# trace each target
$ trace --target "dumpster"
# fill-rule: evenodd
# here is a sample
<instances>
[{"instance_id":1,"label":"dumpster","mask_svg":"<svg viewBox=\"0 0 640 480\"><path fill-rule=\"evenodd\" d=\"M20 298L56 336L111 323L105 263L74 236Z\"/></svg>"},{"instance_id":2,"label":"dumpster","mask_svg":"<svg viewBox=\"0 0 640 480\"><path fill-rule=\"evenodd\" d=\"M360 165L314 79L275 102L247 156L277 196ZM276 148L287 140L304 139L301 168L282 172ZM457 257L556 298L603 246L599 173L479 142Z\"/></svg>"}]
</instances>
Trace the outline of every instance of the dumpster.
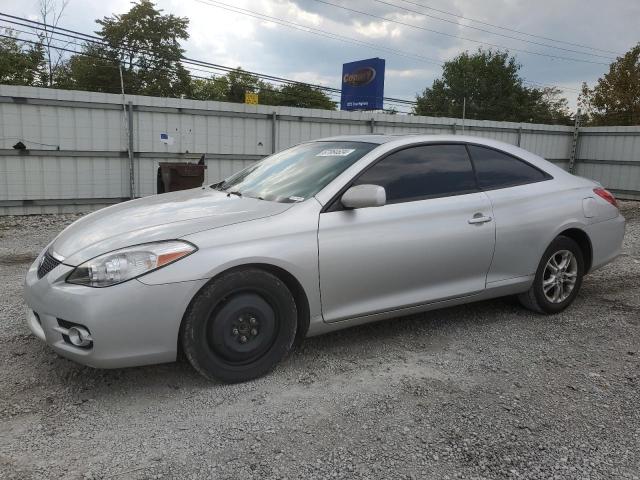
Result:
<instances>
[{"instance_id":1,"label":"dumpster","mask_svg":"<svg viewBox=\"0 0 640 480\"><path fill-rule=\"evenodd\" d=\"M204 183L204 171L207 167L203 164L170 162L160 162L157 174L157 193L162 193L182 190L199 187Z\"/></svg>"}]
</instances>

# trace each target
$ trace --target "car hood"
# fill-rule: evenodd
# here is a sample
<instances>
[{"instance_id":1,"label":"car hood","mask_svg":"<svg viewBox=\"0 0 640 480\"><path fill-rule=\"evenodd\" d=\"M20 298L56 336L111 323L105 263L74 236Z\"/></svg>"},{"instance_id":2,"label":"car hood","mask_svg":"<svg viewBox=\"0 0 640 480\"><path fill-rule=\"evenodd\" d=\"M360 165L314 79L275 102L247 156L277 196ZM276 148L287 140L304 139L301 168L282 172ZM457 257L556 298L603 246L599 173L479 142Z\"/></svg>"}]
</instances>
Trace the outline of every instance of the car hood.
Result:
<instances>
[{"instance_id":1,"label":"car hood","mask_svg":"<svg viewBox=\"0 0 640 480\"><path fill-rule=\"evenodd\" d=\"M121 248L142 243L179 238L192 233L257 219L282 213L293 205L231 195L206 187L146 197L126 202L99 210L80 219L69 226L56 238L52 245L52 250L64 259L65 264L75 266L98 255Z\"/></svg>"}]
</instances>

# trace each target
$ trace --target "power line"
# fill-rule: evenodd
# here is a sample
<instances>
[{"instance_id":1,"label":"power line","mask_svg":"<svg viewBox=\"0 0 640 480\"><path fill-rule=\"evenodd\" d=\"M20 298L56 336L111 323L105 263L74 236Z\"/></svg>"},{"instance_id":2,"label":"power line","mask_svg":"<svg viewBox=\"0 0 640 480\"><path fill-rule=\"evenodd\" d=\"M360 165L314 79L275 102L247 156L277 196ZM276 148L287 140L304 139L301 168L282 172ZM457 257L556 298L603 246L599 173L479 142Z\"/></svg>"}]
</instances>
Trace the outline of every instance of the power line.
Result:
<instances>
[{"instance_id":1,"label":"power line","mask_svg":"<svg viewBox=\"0 0 640 480\"><path fill-rule=\"evenodd\" d=\"M86 37L69 34L62 34L48 29L49 26L43 26L33 25L41 23L31 20L24 20L32 23L25 23L15 20L7 20L0 18L0 22L1 21L8 23L11 25L18 25L33 29L38 30L46 31L48 34L63 35L66 37L88 42L97 42ZM28 34L34 34L34 32L30 32L22 30L17 29L11 26L4 28L9 28L17 32ZM0 17L4 16L14 18L20 18L0 12ZM57 28L60 30L64 30L65 29ZM85 35L79 33L77 35ZM100 40L101 44L103 42Z\"/></svg>"},{"instance_id":2,"label":"power line","mask_svg":"<svg viewBox=\"0 0 640 480\"><path fill-rule=\"evenodd\" d=\"M205 66L214 70L219 70L228 73L237 70L233 68L214 64L209 64L205 62L183 58L183 63L188 64L190 69L207 73L217 76L208 70L204 70L193 67L192 65ZM288 84L305 83L257 73L243 70L243 72L260 78ZM108 44L101 41L96 41L57 32L51 32L59 36L75 38L89 43L103 47L112 48ZM89 55L85 52L79 52L75 50L63 49L57 46L57 48L67 52L90 57L108 60L113 60L112 58ZM10 22L6 20L0 19L2 21L27 26L31 28L42 29L42 27L37 27L16 22ZM12 28L15 31L28 34L38 36L37 33ZM333 94L340 93L340 90L323 87ZM76 46L83 46L75 42L67 42ZM39 44L39 42L20 40L21 41L26 41L33 44ZM133 64L133 66L141 66L138 64ZM57 41L65 41L56 38ZM76 32L81 35L85 35L78 32Z\"/></svg>"},{"instance_id":3,"label":"power line","mask_svg":"<svg viewBox=\"0 0 640 480\"><path fill-rule=\"evenodd\" d=\"M3 13L0 12L0 15L14 20L1 20L7 22L41 30L47 28L56 35L83 41L93 44L108 48L114 48L99 37L60 27L56 27L32 20ZM320 85L316 85L275 76L244 70L243 72L257 77L261 79L286 84L303 84L322 91L328 94L337 95L341 93L340 89ZM235 68L225 66L199 60L182 57L182 62L188 65L190 69L207 73L213 75L210 71L198 69L194 66L203 66L215 70L226 72L233 72ZM386 103L394 105L399 105L414 106L417 102L410 100L400 99L389 97L383 97ZM523 79L527 83L545 85L541 83ZM562 89L579 91L568 87L555 87ZM130 47L125 46L124 50L133 51ZM80 52L68 50L71 53L77 54ZM22 32L27 34L38 35L31 32ZM270 19L275 19L275 17L264 16ZM374 44L367 44L371 46L378 47ZM243 12L235 12L237 13L244 14ZM23 22L16 21L21 19ZM102 59L114 60L108 58ZM216 6L209 3L206 4Z\"/></svg>"},{"instance_id":4,"label":"power line","mask_svg":"<svg viewBox=\"0 0 640 480\"><path fill-rule=\"evenodd\" d=\"M53 49L79 55L84 57L111 61L115 60L112 58L89 54L66 48L69 45L80 47L84 46L76 42L67 42L64 47L54 44L50 45ZM220 77L221 75L213 73L209 70L205 70L193 67L189 68L193 70L209 74L209 77L187 73L191 78L203 80L209 80L213 77ZM274 93L285 98L298 98L279 90L268 88L264 83L259 86L260 91L265 92ZM400 99L391 99L387 104L392 106L405 108L408 106L412 106L414 102L405 101ZM176 69L152 67L152 71L175 73ZM93 63L93 68L102 68L119 69L118 65L100 65ZM19 41L35 45L41 45L39 41L20 39ZM341 91L336 91L324 92L330 96L339 96ZM38 35L34 32L31 32L14 29L12 30L32 35ZM398 109L398 113L410 113L410 111ZM9 38L15 38L8 35L0 34L0 37ZM52 39L57 42L64 41L57 38ZM133 62L133 66L141 66L138 64ZM64 35L57 32L53 32L57 35ZM339 102L335 99L330 99L336 103ZM390 109L383 109L384 112Z\"/></svg>"},{"instance_id":5,"label":"power line","mask_svg":"<svg viewBox=\"0 0 640 480\"><path fill-rule=\"evenodd\" d=\"M90 55L85 52L80 52L66 48L66 46L71 45L81 47L82 45L75 42L67 42L64 47L52 45L53 49L79 55L85 57L113 61L113 58L99 56L97 55ZM71 35L63 34L59 32L49 31L53 34L65 37L70 37L80 40L103 46L109 46L102 42L90 40L84 37L95 38L100 38L97 37L61 28L57 29L85 36L81 37ZM389 98L385 103L394 107L398 107L398 109L392 109L400 113L404 113L409 114L413 111L399 109L415 104L415 102L406 100ZM206 80L210 80L212 77L217 78L223 76L207 70L190 67L191 70L207 73L211 77L206 77L190 74L191 78ZM283 91L266 88L263 83L260 88L264 91L276 93L288 97ZM100 65L93 63L93 68L103 68L118 69L119 67L115 65ZM12 31L38 36L35 32L16 29L12 27ZM12 24L16 24L38 29L40 27L35 27L15 21L0 20ZM340 95L341 91L337 89L332 89L326 94L334 96ZM42 42L20 39L18 40L35 45L40 45ZM165 68L155 68L152 70L159 71L174 72L174 70ZM234 71L230 67L225 67L225 71ZM13 37L0 34L0 37L9 38ZM2 15L14 18L20 18L0 13ZM64 41L54 37L54 41ZM393 111L390 109L383 109L383 111ZM132 66L139 66L136 62ZM301 83L301 82L289 81L293 83ZM243 71L246 74L251 72ZM433 112L436 113L446 113L444 112ZM41 23L32 21L34 23Z\"/></svg>"},{"instance_id":6,"label":"power line","mask_svg":"<svg viewBox=\"0 0 640 480\"><path fill-rule=\"evenodd\" d=\"M55 50L74 54L88 58L113 61L113 58L105 57L96 55L92 55L56 45L52 43L51 48ZM217 77L221 76L207 70L195 69L193 70L204 72L209 74L209 77L187 73L190 78L204 80L211 80L212 77ZM288 95L280 90L271 89L262 84L260 87L261 91L264 91L281 95L286 98L295 98L290 95ZM103 64L101 65L93 63L92 68L107 68L116 70L120 68L118 65L109 65ZM176 73L176 69L152 67L152 71L159 72ZM21 39L20 41L35 45L40 45L40 42L31 40ZM8 35L0 34L0 37L7 38L15 38ZM74 42L68 42L71 44L77 46L82 46ZM120 89L116 89L113 93L120 93ZM138 64L133 62L133 66L141 66ZM337 95L334 93L329 93L329 95ZM54 39L54 41L61 41L58 39ZM33 33L31 32L23 32L26 33Z\"/></svg>"},{"instance_id":7,"label":"power line","mask_svg":"<svg viewBox=\"0 0 640 480\"><path fill-rule=\"evenodd\" d=\"M538 85L544 87L556 88L562 90L567 90L572 91L577 93L581 93L581 89L574 88L561 86L557 85L544 83L530 80L526 79L523 79L524 82L533 85Z\"/></svg>"},{"instance_id":8,"label":"power line","mask_svg":"<svg viewBox=\"0 0 640 480\"><path fill-rule=\"evenodd\" d=\"M578 62L603 65L610 65L607 63L599 62L595 61L570 57L566 57L510 47L472 39L453 34L442 32L424 27L392 19L386 17L355 9L323 0L315 0L316 2L331 6L351 12L356 13L389 22L432 33L462 40L509 50L512 50L528 54L557 59Z\"/></svg>"},{"instance_id":9,"label":"power line","mask_svg":"<svg viewBox=\"0 0 640 480\"><path fill-rule=\"evenodd\" d=\"M214 0L194 0L196 1L213 7L222 9L258 19L267 20L291 28L314 34L314 32L308 30L314 27L308 27L289 21L282 20L257 12L236 7ZM536 84L549 87L555 87L564 90L579 92L579 90L568 87L561 87L556 85L546 84L539 82L533 81L523 78L523 82L534 85ZM375 44L370 44L366 43L366 45L376 48L384 49L386 48ZM404 54L401 56L416 56L417 54L401 51ZM433 63L433 59L427 58L428 63ZM442 67L443 63L438 61L437 64ZM426 58L418 56L418 60ZM339 38L332 38L335 40L342 40ZM332 35L334 33L327 32Z\"/></svg>"},{"instance_id":10,"label":"power line","mask_svg":"<svg viewBox=\"0 0 640 480\"><path fill-rule=\"evenodd\" d=\"M304 32L328 38L358 45L371 47L405 57L416 59L441 66L442 62L439 60L414 53L392 48L378 44L367 42L351 37L308 26L298 24L294 22L275 17L259 12L238 7L214 0L195 0L196 2L262 20L264 20Z\"/></svg>"},{"instance_id":11,"label":"power line","mask_svg":"<svg viewBox=\"0 0 640 480\"><path fill-rule=\"evenodd\" d=\"M565 51L578 54L587 55L613 60L610 56L600 55L600 54L584 52L576 50L530 40L519 38L514 36L491 31L486 29L469 25L460 24L458 21L446 19L399 5L382 0L372 0L372 1L389 6L390 6L426 17L434 19L461 27L467 28L486 33L531 44Z\"/></svg>"},{"instance_id":12,"label":"power line","mask_svg":"<svg viewBox=\"0 0 640 480\"><path fill-rule=\"evenodd\" d=\"M431 58L425 56L387 47L382 45L367 42L353 38L301 25L264 14L255 12L219 2L220 5L215 5L199 0L195 0L201 3L237 13L254 17L262 20L266 20L286 26L308 33L317 34L324 37L346 41L359 45L373 47L399 55L435 64L441 66L442 64L439 60ZM77 32L63 28L57 27L58 30L82 35L85 39L103 41L100 37ZM0 16L5 16L13 19L22 20L41 25L51 27L43 23L3 13L0 12Z\"/></svg>"},{"instance_id":13,"label":"power line","mask_svg":"<svg viewBox=\"0 0 640 480\"><path fill-rule=\"evenodd\" d=\"M569 42L535 34L528 33L523 31L486 22L468 17L458 14L442 10L423 4L408 0L399 0L405 3L410 4L441 13L452 16L469 21L499 29L531 37L568 45L616 55L621 55L621 53L610 50L602 49L582 44ZM466 26L464 25L460 24L462 26Z\"/></svg>"},{"instance_id":14,"label":"power line","mask_svg":"<svg viewBox=\"0 0 640 480\"><path fill-rule=\"evenodd\" d=\"M39 22L16 16L0 13L0 16L5 16L10 18L28 22L28 24L18 22L15 20L1 20L10 23L15 23L39 30L49 29L59 36L75 38L97 45L108 48L114 48L99 37L94 36L68 29L58 28ZM341 94L341 89L303 82L285 78L251 71L243 70L243 72L257 77L261 79L286 84L302 84L327 92ZM235 71L235 68L204 61L189 58L183 56L181 59L182 63L189 65L202 66L220 71L229 72ZM416 104L414 101L388 97L384 97L384 101L393 101L410 105ZM125 45L124 51L136 52L134 49ZM154 55L152 52L145 52L142 48L139 52ZM56 29L61 30L68 33L55 32ZM79 35L86 38L78 38ZM34 34L31 32L23 32L25 33Z\"/></svg>"},{"instance_id":15,"label":"power line","mask_svg":"<svg viewBox=\"0 0 640 480\"><path fill-rule=\"evenodd\" d=\"M46 31L56 35L83 41L104 47L110 47L99 37L59 27L57 27L58 32L52 29ZM235 70L233 68L183 57L183 62L189 65L191 70L199 71L211 74L211 72L196 68L192 65L204 66L219 71L230 72ZM10 24L15 24L38 30L43 30L51 27L43 23L6 14L0 13L0 16L5 16L14 19L24 20L25 23L15 20L10 20L0 19L1 20ZM245 73L256 76L264 80L268 80L286 84L302 83L279 77L256 73L258 72L245 71ZM397 104L415 106L415 101L385 97L385 102L389 104L398 105ZM339 95L341 90L329 87L309 85L331 95ZM14 29L16 31L36 36L39 36L33 32ZM539 83L533 82L523 79L526 83ZM77 46L77 43L69 42ZM80 53L73 50L72 53Z\"/></svg>"},{"instance_id":16,"label":"power line","mask_svg":"<svg viewBox=\"0 0 640 480\"><path fill-rule=\"evenodd\" d=\"M407 103L399 103L396 101L385 101L386 105L394 107L383 109L384 112L391 113L413 114L413 110L400 110L416 103L417 102L402 101ZM84 57L104 60L113 61L113 58L92 55L52 44L51 48L55 50L76 54ZM195 69L195 70L208 73L211 77L206 77L187 73L190 78L205 80L210 80L212 76L217 77L221 76L207 70ZM285 97L296 98L281 92L281 90L274 90L261 85L260 90L278 94ZM434 110L430 112L430 116L441 116L452 117L452 111L436 111ZM119 69L117 65L104 65L93 64L93 68L102 68ZM154 71L162 71L175 73L175 69L163 68L153 68ZM40 45L40 42L31 40L21 39L19 41L35 45ZM466 116L477 118L479 114L468 112ZM7 38L16 38L5 34L0 34L0 37ZM112 93L121 93L116 86ZM83 46L75 42L68 43L77 46ZM34 32L28 32L22 31L20 32L36 35ZM340 92L331 92L330 95L336 95ZM140 66L136 63L133 63L134 66ZM55 41L62 41L58 39L52 39Z\"/></svg>"}]
</instances>

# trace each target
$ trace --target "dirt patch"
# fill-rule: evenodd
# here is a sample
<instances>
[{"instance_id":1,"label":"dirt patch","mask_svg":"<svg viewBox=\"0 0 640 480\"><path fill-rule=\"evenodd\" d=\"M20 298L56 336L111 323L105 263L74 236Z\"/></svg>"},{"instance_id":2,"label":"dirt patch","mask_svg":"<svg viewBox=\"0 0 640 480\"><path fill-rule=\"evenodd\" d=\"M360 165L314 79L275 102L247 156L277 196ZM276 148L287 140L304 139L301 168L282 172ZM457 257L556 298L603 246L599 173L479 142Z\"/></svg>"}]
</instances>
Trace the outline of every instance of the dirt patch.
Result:
<instances>
[{"instance_id":1,"label":"dirt patch","mask_svg":"<svg viewBox=\"0 0 640 480\"><path fill-rule=\"evenodd\" d=\"M38 254L26 253L24 254L18 254L4 255L0 254L0 266L21 265L23 264L28 265L32 263L36 258Z\"/></svg>"}]
</instances>

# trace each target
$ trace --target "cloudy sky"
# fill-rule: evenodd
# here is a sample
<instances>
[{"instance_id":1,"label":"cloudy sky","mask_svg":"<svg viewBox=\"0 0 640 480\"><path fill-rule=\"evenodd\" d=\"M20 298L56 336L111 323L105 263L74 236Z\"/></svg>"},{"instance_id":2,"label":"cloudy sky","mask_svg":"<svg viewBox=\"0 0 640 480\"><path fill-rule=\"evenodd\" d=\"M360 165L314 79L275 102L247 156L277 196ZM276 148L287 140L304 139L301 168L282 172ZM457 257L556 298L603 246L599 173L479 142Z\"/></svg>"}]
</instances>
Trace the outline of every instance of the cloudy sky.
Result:
<instances>
[{"instance_id":1,"label":"cloudy sky","mask_svg":"<svg viewBox=\"0 0 640 480\"><path fill-rule=\"evenodd\" d=\"M190 18L190 38L184 45L189 57L234 67L336 87L340 86L341 63L376 56L386 59L385 96L412 99L441 74L440 63L465 50L476 50L479 46L508 47L522 65L521 75L534 85L555 85L562 88L571 105L575 106L578 89L584 80L591 84L608 69L608 63L640 41L640 0L634 0L472 0L156 0L163 11ZM130 0L70 0L59 26L90 33L96 30L94 19L129 10ZM37 19L38 0L0 0L0 12Z\"/></svg>"}]
</instances>

